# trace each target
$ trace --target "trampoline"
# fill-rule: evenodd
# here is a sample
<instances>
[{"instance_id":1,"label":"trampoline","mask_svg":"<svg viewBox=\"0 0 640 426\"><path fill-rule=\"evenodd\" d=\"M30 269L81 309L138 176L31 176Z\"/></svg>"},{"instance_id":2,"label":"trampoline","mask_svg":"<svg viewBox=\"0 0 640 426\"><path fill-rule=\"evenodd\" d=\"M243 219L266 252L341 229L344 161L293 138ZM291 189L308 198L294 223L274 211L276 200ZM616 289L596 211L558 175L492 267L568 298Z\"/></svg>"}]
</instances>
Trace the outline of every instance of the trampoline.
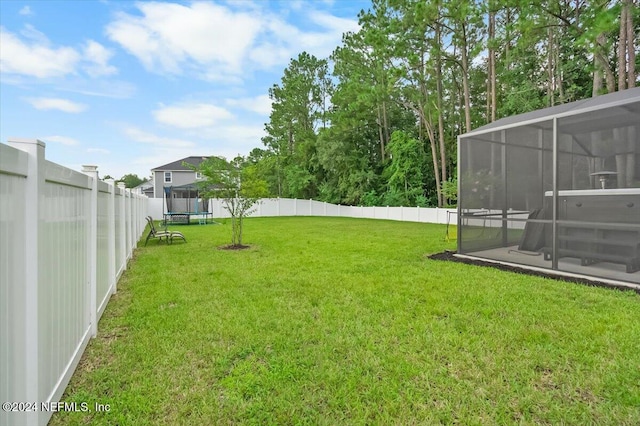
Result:
<instances>
[{"instance_id":1,"label":"trampoline","mask_svg":"<svg viewBox=\"0 0 640 426\"><path fill-rule=\"evenodd\" d=\"M208 210L209 200L200 196L200 188L194 183L190 184L173 186L164 186L165 197L164 224L190 224L192 216L197 217L199 225L208 223L211 214Z\"/></svg>"}]
</instances>

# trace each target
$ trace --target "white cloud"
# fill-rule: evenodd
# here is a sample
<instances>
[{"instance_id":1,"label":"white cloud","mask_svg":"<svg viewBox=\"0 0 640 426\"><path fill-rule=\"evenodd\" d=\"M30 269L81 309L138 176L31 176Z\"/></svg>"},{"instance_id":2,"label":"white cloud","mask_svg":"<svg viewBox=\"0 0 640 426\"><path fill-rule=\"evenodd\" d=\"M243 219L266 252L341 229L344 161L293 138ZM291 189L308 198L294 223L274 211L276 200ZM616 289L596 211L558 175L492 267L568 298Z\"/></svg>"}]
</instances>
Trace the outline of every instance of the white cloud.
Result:
<instances>
[{"instance_id":1,"label":"white cloud","mask_svg":"<svg viewBox=\"0 0 640 426\"><path fill-rule=\"evenodd\" d=\"M51 48L41 40L31 43L20 40L17 36L0 26L0 72L12 74L21 74L39 78L55 77L67 75L74 72L76 66L80 59L80 55L73 48L67 47Z\"/></svg>"},{"instance_id":2,"label":"white cloud","mask_svg":"<svg viewBox=\"0 0 640 426\"><path fill-rule=\"evenodd\" d=\"M125 135L131 142L137 142L145 145L143 156L132 156L129 160L129 169L146 170L140 176L146 176L152 168L189 156L208 155L219 155L229 159L233 158L238 155L245 155L256 146L260 144L260 139L264 135L263 124L258 122L240 124L234 123L188 131L188 140L165 136L161 136L157 133L144 131L134 126L126 125L122 128ZM113 175L111 167L108 172ZM133 171L125 170L126 174Z\"/></svg>"},{"instance_id":3,"label":"white cloud","mask_svg":"<svg viewBox=\"0 0 640 426\"><path fill-rule=\"evenodd\" d=\"M309 16L312 21L328 29L331 29L341 34L348 31L357 32L360 28L358 23L356 20L338 17L321 11L315 11L309 14Z\"/></svg>"},{"instance_id":4,"label":"white cloud","mask_svg":"<svg viewBox=\"0 0 640 426\"><path fill-rule=\"evenodd\" d=\"M4 27L0 27L0 71L4 74L21 75L43 79L78 74L78 68L82 63L82 69L91 77L96 77L116 74L118 69L108 63L113 53L100 44L92 40L87 41L82 47L82 53L72 47L66 46L54 47L46 35L30 25L25 25L20 32L22 38L11 32L7 31Z\"/></svg>"},{"instance_id":5,"label":"white cloud","mask_svg":"<svg viewBox=\"0 0 640 426\"><path fill-rule=\"evenodd\" d=\"M215 155L222 155L228 158L232 158L239 154L245 155L252 149L257 146L262 146L261 139L265 135L264 124L259 122L249 122L240 124L235 123L212 128L203 129L198 136L207 141L214 147Z\"/></svg>"},{"instance_id":6,"label":"white cloud","mask_svg":"<svg viewBox=\"0 0 640 426\"><path fill-rule=\"evenodd\" d=\"M69 137L63 136L56 135L52 136L47 136L42 138L46 142L53 142L68 146L75 146L79 145L79 142L75 139Z\"/></svg>"},{"instance_id":7,"label":"white cloud","mask_svg":"<svg viewBox=\"0 0 640 426\"><path fill-rule=\"evenodd\" d=\"M341 18L313 9L305 11L306 21L295 26L284 19L290 15L286 11L280 16L266 8L264 3L246 1L240 2L231 1L224 4L197 2L188 5L155 2L149 3L137 3L138 14L121 13L105 28L108 37L136 57L150 71L173 74L193 73L199 78L214 81L229 81L238 82L239 77L258 69L269 69L275 66L284 66L291 58L304 50L320 58L325 58L340 44L343 31L357 31L358 25L355 20Z\"/></svg>"},{"instance_id":8,"label":"white cloud","mask_svg":"<svg viewBox=\"0 0 640 426\"><path fill-rule=\"evenodd\" d=\"M290 0L289 3L289 7L293 10L299 10L303 9L304 5L305 5L303 1L301 0Z\"/></svg>"},{"instance_id":9,"label":"white cloud","mask_svg":"<svg viewBox=\"0 0 640 426\"><path fill-rule=\"evenodd\" d=\"M245 12L234 12L224 6L211 3L194 3L190 6L168 3L139 3L137 6L143 16L134 16L121 13L116 20L107 26L107 35L140 60L147 69L180 74L182 63L218 65L222 71L229 72L239 71L244 54L251 44L260 28L260 21L257 17Z\"/></svg>"},{"instance_id":10,"label":"white cloud","mask_svg":"<svg viewBox=\"0 0 640 426\"><path fill-rule=\"evenodd\" d=\"M25 16L33 15L33 13L30 7L30 6L27 5L20 9L19 14Z\"/></svg>"},{"instance_id":11,"label":"white cloud","mask_svg":"<svg viewBox=\"0 0 640 426\"><path fill-rule=\"evenodd\" d=\"M307 14L310 21L317 25L322 30L310 31L301 31L297 30L298 35L289 35L290 29L281 36L288 39L292 37L298 41L293 45L296 57L298 52L305 51L319 58L325 58L329 56L337 46L341 44L342 36L344 32L357 32L360 28L357 21L349 19L337 17L320 11L312 11ZM282 28L277 31L282 31Z\"/></svg>"},{"instance_id":12,"label":"white cloud","mask_svg":"<svg viewBox=\"0 0 640 426\"><path fill-rule=\"evenodd\" d=\"M265 68L270 68L279 65L283 65L287 63L294 53L288 46L276 44L268 41L264 41L253 48L248 54L249 59L253 62Z\"/></svg>"},{"instance_id":13,"label":"white cloud","mask_svg":"<svg viewBox=\"0 0 640 426\"><path fill-rule=\"evenodd\" d=\"M236 107L259 114L268 116L271 112L272 102L268 95L260 95L256 97L246 98L228 99L224 102L229 106Z\"/></svg>"},{"instance_id":14,"label":"white cloud","mask_svg":"<svg viewBox=\"0 0 640 426\"><path fill-rule=\"evenodd\" d=\"M58 98L31 98L26 100L35 108L41 110L57 110L69 113L79 113L85 110L87 107L86 105L75 102L69 100Z\"/></svg>"},{"instance_id":15,"label":"white cloud","mask_svg":"<svg viewBox=\"0 0 640 426\"><path fill-rule=\"evenodd\" d=\"M56 90L84 94L82 95L120 99L125 99L133 97L137 90L136 86L129 82L114 80L75 79L71 82L63 82L56 86Z\"/></svg>"},{"instance_id":16,"label":"white cloud","mask_svg":"<svg viewBox=\"0 0 640 426\"><path fill-rule=\"evenodd\" d=\"M305 14L315 29L299 28L275 16L271 16L265 20L264 29L260 38L248 55L252 62L263 68L267 68L279 64L283 65L303 51L322 59L328 57L341 42L343 33L349 31L358 31L359 27L357 21L338 17L316 10L310 10Z\"/></svg>"},{"instance_id":17,"label":"white cloud","mask_svg":"<svg viewBox=\"0 0 640 426\"><path fill-rule=\"evenodd\" d=\"M157 146L177 148L190 148L196 145L193 142L179 139L159 136L147 132L131 126L124 129L124 132L128 137L137 142L148 144L152 144Z\"/></svg>"},{"instance_id":18,"label":"white cloud","mask_svg":"<svg viewBox=\"0 0 640 426\"><path fill-rule=\"evenodd\" d=\"M84 68L87 73L92 77L116 74L118 71L116 67L108 64L109 60L113 56L112 52L93 40L86 41L83 51L85 60L89 63Z\"/></svg>"},{"instance_id":19,"label":"white cloud","mask_svg":"<svg viewBox=\"0 0 640 426\"><path fill-rule=\"evenodd\" d=\"M202 103L195 103L173 106L165 106L152 112L157 122L184 129L193 129L213 126L222 121L233 119L234 115L224 108L215 105Z\"/></svg>"},{"instance_id":20,"label":"white cloud","mask_svg":"<svg viewBox=\"0 0 640 426\"><path fill-rule=\"evenodd\" d=\"M220 129L220 138L224 140L234 141L241 144L245 144L249 143L253 146L260 144L260 140L265 134L263 125L230 125L232 126L227 126Z\"/></svg>"},{"instance_id":21,"label":"white cloud","mask_svg":"<svg viewBox=\"0 0 640 426\"><path fill-rule=\"evenodd\" d=\"M50 42L46 35L40 31L36 29L33 25L29 24L25 24L20 33L23 37L27 39L32 41L33 43L48 46L50 45Z\"/></svg>"}]
</instances>

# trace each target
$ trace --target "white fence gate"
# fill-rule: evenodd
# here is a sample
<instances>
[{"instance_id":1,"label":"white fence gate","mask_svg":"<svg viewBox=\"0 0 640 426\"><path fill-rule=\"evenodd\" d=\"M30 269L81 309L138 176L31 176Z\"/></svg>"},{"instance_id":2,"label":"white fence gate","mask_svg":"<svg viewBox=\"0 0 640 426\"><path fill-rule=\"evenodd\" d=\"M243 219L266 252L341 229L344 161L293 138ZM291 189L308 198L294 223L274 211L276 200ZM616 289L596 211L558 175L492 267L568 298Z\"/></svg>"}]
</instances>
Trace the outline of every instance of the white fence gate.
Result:
<instances>
[{"instance_id":1,"label":"white fence gate","mask_svg":"<svg viewBox=\"0 0 640 426\"><path fill-rule=\"evenodd\" d=\"M35 140L9 140L8 145L0 144L0 401L3 405L0 415L0 425L45 425L52 415L48 405L59 401L90 338L96 335L98 321L116 287L117 280L125 269L138 239L144 231L148 200L145 196L135 195L123 187L98 180L97 167L85 165L81 173L45 160L45 143Z\"/></svg>"}]
</instances>

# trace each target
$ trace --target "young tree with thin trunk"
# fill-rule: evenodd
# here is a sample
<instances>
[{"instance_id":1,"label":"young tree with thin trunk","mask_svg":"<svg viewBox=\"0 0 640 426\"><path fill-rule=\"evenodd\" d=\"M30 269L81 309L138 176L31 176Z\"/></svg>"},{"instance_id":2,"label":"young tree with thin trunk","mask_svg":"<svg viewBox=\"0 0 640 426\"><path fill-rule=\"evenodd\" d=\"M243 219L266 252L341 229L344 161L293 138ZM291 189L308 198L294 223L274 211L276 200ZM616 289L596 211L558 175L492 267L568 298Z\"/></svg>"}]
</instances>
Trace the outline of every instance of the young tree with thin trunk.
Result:
<instances>
[{"instance_id":1,"label":"young tree with thin trunk","mask_svg":"<svg viewBox=\"0 0 640 426\"><path fill-rule=\"evenodd\" d=\"M224 208L228 211L231 217L232 232L231 245L227 248L244 248L243 241L243 229L244 219L253 212L253 208L260 198L268 196L268 186L266 182L256 176L255 171L252 167L243 167L244 159L240 156L229 162L223 157L210 157L200 164L197 169L205 179L199 182L205 196L209 198L218 198L222 200Z\"/></svg>"}]
</instances>

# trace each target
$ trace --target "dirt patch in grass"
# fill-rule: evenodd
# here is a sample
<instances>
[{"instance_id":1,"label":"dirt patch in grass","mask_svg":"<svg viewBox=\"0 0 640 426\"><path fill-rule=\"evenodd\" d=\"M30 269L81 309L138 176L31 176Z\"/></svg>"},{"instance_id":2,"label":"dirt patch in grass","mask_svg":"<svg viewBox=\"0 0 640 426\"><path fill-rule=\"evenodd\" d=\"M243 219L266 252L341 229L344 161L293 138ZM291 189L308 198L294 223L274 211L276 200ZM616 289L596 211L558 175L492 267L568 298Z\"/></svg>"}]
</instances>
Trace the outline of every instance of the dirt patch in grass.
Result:
<instances>
[{"instance_id":1,"label":"dirt patch in grass","mask_svg":"<svg viewBox=\"0 0 640 426\"><path fill-rule=\"evenodd\" d=\"M219 246L218 249L221 250L243 250L251 248L251 246L249 245L235 244L228 244L230 245Z\"/></svg>"},{"instance_id":2,"label":"dirt patch in grass","mask_svg":"<svg viewBox=\"0 0 640 426\"><path fill-rule=\"evenodd\" d=\"M636 289L632 289L623 285L618 285L606 282L575 277L565 276L548 273L507 265L475 259L462 258L455 256L456 251L445 250L444 252L428 255L428 258L435 260L450 261L479 266L492 267L500 270L534 276L558 280L585 285L628 291L632 290L640 295L640 290Z\"/></svg>"}]
</instances>

